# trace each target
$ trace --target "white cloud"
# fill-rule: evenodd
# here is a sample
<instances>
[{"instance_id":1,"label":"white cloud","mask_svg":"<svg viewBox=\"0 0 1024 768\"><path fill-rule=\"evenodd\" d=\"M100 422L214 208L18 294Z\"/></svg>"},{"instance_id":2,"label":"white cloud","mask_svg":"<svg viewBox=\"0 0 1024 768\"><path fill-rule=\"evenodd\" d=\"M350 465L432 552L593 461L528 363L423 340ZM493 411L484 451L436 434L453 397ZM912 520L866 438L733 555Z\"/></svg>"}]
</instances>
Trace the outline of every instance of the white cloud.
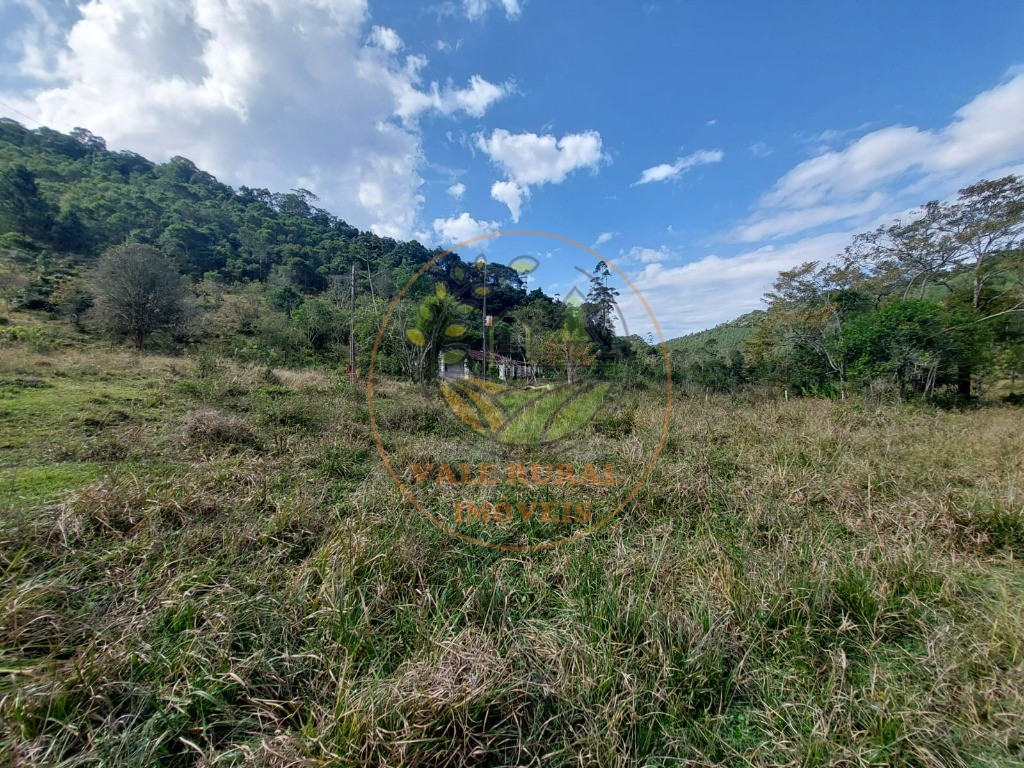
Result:
<instances>
[{"instance_id":1,"label":"white cloud","mask_svg":"<svg viewBox=\"0 0 1024 768\"><path fill-rule=\"evenodd\" d=\"M724 158L724 152L718 149L710 150L703 149L683 157L678 158L674 163L670 164L665 163L645 169L642 173L641 177L633 186L676 179L686 171L695 166L719 162Z\"/></svg>"},{"instance_id":2,"label":"white cloud","mask_svg":"<svg viewBox=\"0 0 1024 768\"><path fill-rule=\"evenodd\" d=\"M635 246L626 251L619 252L624 264L632 264L657 264L674 258L675 254L666 246L663 245L657 249L647 247Z\"/></svg>"},{"instance_id":3,"label":"white cloud","mask_svg":"<svg viewBox=\"0 0 1024 768\"><path fill-rule=\"evenodd\" d=\"M36 81L45 82L54 80L55 59L59 54L59 49L54 45L54 41L61 33L61 24L60 13L73 14L73 9L56 7L52 4L48 5L46 0L15 0L7 3L8 13L12 14L19 10L25 12L31 21L20 29L12 28L8 30L9 39L4 47L13 52L17 51L21 58L16 63L17 71L25 77Z\"/></svg>"},{"instance_id":4,"label":"white cloud","mask_svg":"<svg viewBox=\"0 0 1024 768\"><path fill-rule=\"evenodd\" d=\"M495 129L489 138L481 134L476 136L476 145L489 156L491 160L502 168L512 180L525 185L535 185L549 183L561 183L572 171L584 168L596 169L603 159L601 138L599 132L593 131L566 135L559 139L550 134L540 135L533 133L512 134L505 129Z\"/></svg>"},{"instance_id":5,"label":"white cloud","mask_svg":"<svg viewBox=\"0 0 1024 768\"><path fill-rule=\"evenodd\" d=\"M500 7L504 9L506 17L511 20L517 19L521 15L522 9L521 3L517 0L463 0L463 7L466 17L472 20L476 20L480 19L492 8L496 8Z\"/></svg>"},{"instance_id":6,"label":"white cloud","mask_svg":"<svg viewBox=\"0 0 1024 768\"><path fill-rule=\"evenodd\" d=\"M902 125L888 126L863 135L841 149L826 151L801 163L781 177L760 202L755 214L735 231L742 240L755 241L763 238L795 233L858 216L877 214L886 206L921 203L921 195L939 200L952 194L959 187L988 175L996 176L1017 171L1024 159L1024 74L1020 74L980 94L958 110L946 126L932 130ZM828 131L816 139L834 141L844 134Z\"/></svg>"},{"instance_id":7,"label":"white cloud","mask_svg":"<svg viewBox=\"0 0 1024 768\"><path fill-rule=\"evenodd\" d=\"M53 5L41 18L30 17L20 35L22 54L15 66L35 84L17 93L1 93L0 99L60 131L81 125L106 138L112 149L131 149L159 161L183 154L227 182L287 190L304 178L327 206L355 225L399 238L413 233L421 202L422 140L414 119L425 113L480 115L507 91L475 74L465 87L421 85L422 56L399 56L400 38L391 28L368 28L367 0L94 0L79 6L74 17Z\"/></svg>"},{"instance_id":8,"label":"white cloud","mask_svg":"<svg viewBox=\"0 0 1024 768\"><path fill-rule=\"evenodd\" d=\"M614 232L603 232L598 235L593 246L597 247L607 243L611 241L615 237L620 233Z\"/></svg>"},{"instance_id":9,"label":"white cloud","mask_svg":"<svg viewBox=\"0 0 1024 768\"><path fill-rule=\"evenodd\" d=\"M466 212L462 212L459 216L445 219L440 217L433 221L433 228L443 244L449 245L461 243L478 236L497 231L501 223L493 221L475 220Z\"/></svg>"},{"instance_id":10,"label":"white cloud","mask_svg":"<svg viewBox=\"0 0 1024 768\"><path fill-rule=\"evenodd\" d=\"M934 151L936 140L934 135L914 127L892 126L867 134L842 151L825 153L800 164L783 176L763 201L766 206L804 207L830 200L843 199L921 164L924 158Z\"/></svg>"},{"instance_id":11,"label":"white cloud","mask_svg":"<svg viewBox=\"0 0 1024 768\"><path fill-rule=\"evenodd\" d=\"M549 134L524 133L513 134L504 129L495 129L489 137L482 134L475 135L475 145L505 172L508 181L499 181L492 188L492 197L507 204L514 220L518 221L523 199L530 197L530 186L562 183L572 171L587 168L595 171L605 159L600 134L594 131L565 135L559 139Z\"/></svg>"},{"instance_id":12,"label":"white cloud","mask_svg":"<svg viewBox=\"0 0 1024 768\"><path fill-rule=\"evenodd\" d=\"M370 38L370 43L390 53L397 53L404 45L402 40L395 30L385 27L375 26L371 29Z\"/></svg>"},{"instance_id":13,"label":"white cloud","mask_svg":"<svg viewBox=\"0 0 1024 768\"><path fill-rule=\"evenodd\" d=\"M466 190L465 184L461 183L455 183L448 187L447 192L455 201L461 200Z\"/></svg>"},{"instance_id":14,"label":"white cloud","mask_svg":"<svg viewBox=\"0 0 1024 768\"><path fill-rule=\"evenodd\" d=\"M443 88L436 82L431 82L426 90L421 90L419 72L426 64L426 58L409 56L402 72L388 71L379 74L380 79L392 90L398 102L396 113L406 124L431 111L447 117L461 111L473 117L481 117L490 106L510 93L513 86L506 84L497 85L478 75L471 76L467 87L457 88L449 81Z\"/></svg>"},{"instance_id":15,"label":"white cloud","mask_svg":"<svg viewBox=\"0 0 1024 768\"><path fill-rule=\"evenodd\" d=\"M529 189L514 182L510 181L499 181L494 183L491 189L491 198L504 204L508 207L514 222L518 223L521 215L522 202L525 197L529 197Z\"/></svg>"},{"instance_id":16,"label":"white cloud","mask_svg":"<svg viewBox=\"0 0 1024 768\"><path fill-rule=\"evenodd\" d=\"M494 85L478 75L473 75L470 79L470 87L454 91L452 96L456 108L464 111L471 116L479 117L483 115L490 105L502 98L510 92L510 85Z\"/></svg>"},{"instance_id":17,"label":"white cloud","mask_svg":"<svg viewBox=\"0 0 1024 768\"><path fill-rule=\"evenodd\" d=\"M630 273L630 279L646 300L666 339L708 328L764 306L761 298L780 272L805 261L830 259L848 243L852 233L842 232L810 238L781 247L766 246L728 258L712 255L684 265L668 266L656 258L637 271ZM618 302L632 333L646 333L654 329L647 310L630 289L621 290ZM660 251L645 249L653 259Z\"/></svg>"},{"instance_id":18,"label":"white cloud","mask_svg":"<svg viewBox=\"0 0 1024 768\"><path fill-rule=\"evenodd\" d=\"M863 200L845 204L826 205L785 211L771 217L747 222L736 229L735 234L741 242L756 242L801 232L825 224L836 223L870 214L880 209L888 200L887 196L876 191Z\"/></svg>"}]
</instances>

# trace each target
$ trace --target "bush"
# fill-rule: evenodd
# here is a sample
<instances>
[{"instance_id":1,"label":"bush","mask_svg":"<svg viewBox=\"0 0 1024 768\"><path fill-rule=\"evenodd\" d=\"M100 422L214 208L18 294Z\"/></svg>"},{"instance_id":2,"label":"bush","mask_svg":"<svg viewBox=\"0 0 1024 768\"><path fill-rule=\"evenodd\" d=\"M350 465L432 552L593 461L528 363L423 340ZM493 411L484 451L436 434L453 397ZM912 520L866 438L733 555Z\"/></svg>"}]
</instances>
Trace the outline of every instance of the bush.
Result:
<instances>
[{"instance_id":1,"label":"bush","mask_svg":"<svg viewBox=\"0 0 1024 768\"><path fill-rule=\"evenodd\" d=\"M22 263L30 263L33 254L37 253L39 249L30 239L14 232L5 232L0 237L0 251L4 251L10 255L14 261Z\"/></svg>"}]
</instances>

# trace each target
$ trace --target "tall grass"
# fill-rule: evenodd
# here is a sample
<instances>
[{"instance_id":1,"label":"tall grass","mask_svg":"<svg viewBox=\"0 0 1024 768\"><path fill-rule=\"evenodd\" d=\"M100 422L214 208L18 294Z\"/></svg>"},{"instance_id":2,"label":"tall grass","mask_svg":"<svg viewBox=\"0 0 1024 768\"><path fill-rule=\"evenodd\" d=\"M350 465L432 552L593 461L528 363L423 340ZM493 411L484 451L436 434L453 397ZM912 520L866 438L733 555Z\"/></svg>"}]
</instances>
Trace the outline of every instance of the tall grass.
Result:
<instances>
[{"instance_id":1,"label":"tall grass","mask_svg":"<svg viewBox=\"0 0 1024 768\"><path fill-rule=\"evenodd\" d=\"M85 351L58 358L30 351L0 364L4 375L38 377L47 387L5 388L0 413L31 437L12 446L1 477L63 468L85 441L132 432L126 457L92 458L94 479L52 493L2 493L0 620L0 757L13 765L356 766L1013 765L1024 759L1024 574L1018 562L1024 546L1024 420L1016 409L994 408L958 413L810 400L677 399L663 456L634 502L599 534L549 551L513 554L455 541L407 507L372 446L364 389L327 376ZM464 427L418 388L387 381L380 386L379 423L386 446L404 457L435 455ZM659 431L662 412L649 393L619 393L598 418L591 436L595 451L640 452ZM58 407L69 398L103 412L122 409L120 421L68 422Z\"/></svg>"}]
</instances>

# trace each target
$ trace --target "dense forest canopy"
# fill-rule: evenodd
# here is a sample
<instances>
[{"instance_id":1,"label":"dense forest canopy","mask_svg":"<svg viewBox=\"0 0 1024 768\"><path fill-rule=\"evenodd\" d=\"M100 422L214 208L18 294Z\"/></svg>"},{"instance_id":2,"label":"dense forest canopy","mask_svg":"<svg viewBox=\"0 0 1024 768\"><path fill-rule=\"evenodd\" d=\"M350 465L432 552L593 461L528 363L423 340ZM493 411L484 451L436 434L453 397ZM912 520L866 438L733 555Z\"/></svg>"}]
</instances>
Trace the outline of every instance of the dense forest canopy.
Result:
<instances>
[{"instance_id":1,"label":"dense forest canopy","mask_svg":"<svg viewBox=\"0 0 1024 768\"><path fill-rule=\"evenodd\" d=\"M108 150L103 139L80 127L68 135L45 128L30 130L11 120L0 120L0 249L3 253L2 297L7 305L65 315L82 332L113 332L137 343L208 343L240 359L271 363L344 362L353 336L357 367L364 371L385 310L411 278L444 251L360 231L321 207L310 190L233 189L180 156L159 165L131 152ZM953 201L930 202L912 216L858 236L836 259L805 264L781 274L766 299L767 308L711 330L669 342L673 379L687 391L727 390L748 385L773 385L798 393L843 397L855 390L905 397L963 399L990 385L1008 382L1012 393L1024 367L1022 344L1024 301L1024 180L1011 176L970 185ZM446 254L402 298L382 341L379 364L384 373L430 379L437 349L416 325L437 308L440 292L464 298L462 346L479 351L485 343L489 352L565 370L571 382L582 359L590 376L654 383L665 377L664 361L649 339L614 334L616 294L603 263L596 266L585 301L571 306L528 288L522 274L511 266L463 261L457 254ZM186 285L181 307L165 307L166 323L147 325L144 333L111 319L111 259L123 259L128 245L141 262L165 261ZM485 296L492 326L483 322Z\"/></svg>"}]
</instances>

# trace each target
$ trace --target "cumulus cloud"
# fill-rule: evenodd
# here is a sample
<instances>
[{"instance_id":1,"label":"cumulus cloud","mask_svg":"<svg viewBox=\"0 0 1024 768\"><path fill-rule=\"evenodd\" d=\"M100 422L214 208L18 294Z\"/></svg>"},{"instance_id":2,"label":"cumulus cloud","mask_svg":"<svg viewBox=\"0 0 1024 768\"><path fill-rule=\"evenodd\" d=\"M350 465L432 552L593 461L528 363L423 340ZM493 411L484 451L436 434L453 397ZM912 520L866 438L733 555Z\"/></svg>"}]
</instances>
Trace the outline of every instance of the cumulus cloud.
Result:
<instances>
[{"instance_id":1,"label":"cumulus cloud","mask_svg":"<svg viewBox=\"0 0 1024 768\"><path fill-rule=\"evenodd\" d=\"M70 16L52 5L52 13L30 17L18 35L21 51L14 65L35 84L21 92L0 94L1 100L61 131L81 125L105 137L112 148L134 150L158 160L182 154L229 183L289 189L302 180L331 208L355 225L400 238L412 233L421 201L422 140L415 119L427 113L478 116L507 91L475 74L464 87L422 83L423 56L400 56L401 39L392 28L369 27L366 0L110 0L91 0Z\"/></svg>"},{"instance_id":2,"label":"cumulus cloud","mask_svg":"<svg viewBox=\"0 0 1024 768\"><path fill-rule=\"evenodd\" d=\"M605 244L609 242L619 234L616 232L601 232L595 240L594 247L597 247Z\"/></svg>"},{"instance_id":3,"label":"cumulus cloud","mask_svg":"<svg viewBox=\"0 0 1024 768\"><path fill-rule=\"evenodd\" d=\"M946 126L932 130L900 125L877 129L848 143L844 148L826 151L801 163L782 176L760 202L752 218L736 229L737 238L747 242L802 232L821 225L878 213L883 207L910 201L925 194L938 199L952 194L958 187L990 174L994 176L1020 170L1024 155L1024 74L1020 74L980 94L958 110ZM841 138L842 133L830 132L830 140Z\"/></svg>"},{"instance_id":4,"label":"cumulus cloud","mask_svg":"<svg viewBox=\"0 0 1024 768\"><path fill-rule=\"evenodd\" d=\"M524 197L529 197L529 188L510 181L499 181L494 183L491 189L491 198L507 206L514 222L518 222L521 215L522 204Z\"/></svg>"},{"instance_id":5,"label":"cumulus cloud","mask_svg":"<svg viewBox=\"0 0 1024 768\"><path fill-rule=\"evenodd\" d=\"M655 182L667 181L676 179L689 169L696 166L720 162L724 157L724 152L718 149L708 150L703 149L683 157L677 158L675 162L670 164L664 163L648 168L643 171L640 179L634 183L634 186Z\"/></svg>"},{"instance_id":6,"label":"cumulus cloud","mask_svg":"<svg viewBox=\"0 0 1024 768\"><path fill-rule=\"evenodd\" d=\"M450 218L438 218L433 221L433 228L442 243L449 245L458 244L475 237L497 231L500 224L494 221L474 220L468 212L463 212L457 216Z\"/></svg>"},{"instance_id":7,"label":"cumulus cloud","mask_svg":"<svg viewBox=\"0 0 1024 768\"><path fill-rule=\"evenodd\" d=\"M522 11L522 6L519 0L463 0L463 9L466 17L472 20L478 20L484 17L488 11L494 8L502 8L507 18L511 20L518 19Z\"/></svg>"},{"instance_id":8,"label":"cumulus cloud","mask_svg":"<svg viewBox=\"0 0 1024 768\"><path fill-rule=\"evenodd\" d=\"M530 196L530 187L545 184L560 184L574 171L587 168L595 171L605 159L600 133L593 131L565 135L559 138L549 134L523 133L513 134L504 129L495 129L489 137L481 133L475 136L476 146L488 156L492 162L504 171L508 180L496 182L491 191L492 197L508 205L514 221L519 221L522 201Z\"/></svg>"},{"instance_id":9,"label":"cumulus cloud","mask_svg":"<svg viewBox=\"0 0 1024 768\"><path fill-rule=\"evenodd\" d=\"M447 192L453 199L457 201L461 200L466 190L465 184L461 183L455 183L448 187Z\"/></svg>"},{"instance_id":10,"label":"cumulus cloud","mask_svg":"<svg viewBox=\"0 0 1024 768\"><path fill-rule=\"evenodd\" d=\"M449 82L443 87L433 81L425 91L418 88L419 80L418 71L425 63L425 59L410 57L406 65L406 78L390 76L385 78L395 93L398 103L396 114L407 122L416 118L427 112L434 112L448 117L460 111L474 117L482 117L490 106L510 93L512 87L507 84L494 84L478 75L472 75L467 86L460 88Z\"/></svg>"},{"instance_id":11,"label":"cumulus cloud","mask_svg":"<svg viewBox=\"0 0 1024 768\"><path fill-rule=\"evenodd\" d=\"M395 30L385 27L375 26L371 29L370 38L370 42L390 53L396 53L404 46L403 42Z\"/></svg>"},{"instance_id":12,"label":"cumulus cloud","mask_svg":"<svg viewBox=\"0 0 1024 768\"><path fill-rule=\"evenodd\" d=\"M476 135L476 144L483 151L515 181L527 185L551 183L561 183L572 171L582 168L597 168L603 158L601 135L595 131L564 135L560 140L549 134L541 135L533 133L513 134L504 129L495 129L489 137Z\"/></svg>"}]
</instances>

